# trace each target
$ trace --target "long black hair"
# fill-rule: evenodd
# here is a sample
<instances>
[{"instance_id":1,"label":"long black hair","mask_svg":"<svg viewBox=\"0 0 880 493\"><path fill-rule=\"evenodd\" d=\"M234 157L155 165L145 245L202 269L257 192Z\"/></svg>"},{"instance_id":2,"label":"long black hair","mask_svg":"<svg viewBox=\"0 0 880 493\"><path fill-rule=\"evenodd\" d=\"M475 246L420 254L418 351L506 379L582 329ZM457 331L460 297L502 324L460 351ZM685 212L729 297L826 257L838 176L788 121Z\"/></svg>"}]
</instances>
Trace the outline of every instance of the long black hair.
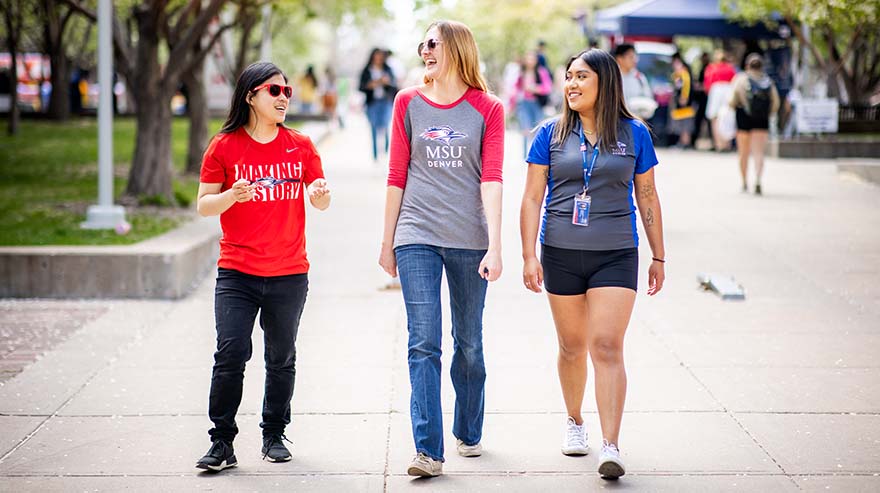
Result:
<instances>
[{"instance_id":1,"label":"long black hair","mask_svg":"<svg viewBox=\"0 0 880 493\"><path fill-rule=\"evenodd\" d=\"M280 74L287 84L287 76L275 64L268 62L258 62L250 65L242 72L237 81L232 98L230 110L226 121L220 133L231 133L248 123L251 108L247 100L253 89L272 77Z\"/></svg>"},{"instance_id":2,"label":"long black hair","mask_svg":"<svg viewBox=\"0 0 880 493\"><path fill-rule=\"evenodd\" d=\"M629 111L626 105L623 93L621 72L615 59L607 52L601 49L593 48L570 58L566 67L567 72L570 68L572 63L579 58L584 61L597 76L598 80L598 91L594 109L596 116L597 133L600 147L606 151L616 145L618 126L621 119L640 120ZM563 105L563 112L556 126L552 141L562 144L576 126L579 119L579 114L570 108L567 102Z\"/></svg>"}]
</instances>

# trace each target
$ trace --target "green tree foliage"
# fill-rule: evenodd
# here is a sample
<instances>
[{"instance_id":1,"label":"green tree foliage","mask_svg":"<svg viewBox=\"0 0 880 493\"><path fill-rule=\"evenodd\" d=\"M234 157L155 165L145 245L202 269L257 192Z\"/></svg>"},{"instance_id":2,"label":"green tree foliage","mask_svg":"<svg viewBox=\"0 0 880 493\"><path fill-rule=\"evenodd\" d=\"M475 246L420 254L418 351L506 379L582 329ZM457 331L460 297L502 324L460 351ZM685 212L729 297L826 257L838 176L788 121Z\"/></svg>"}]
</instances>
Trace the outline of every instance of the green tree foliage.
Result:
<instances>
[{"instance_id":1,"label":"green tree foliage","mask_svg":"<svg viewBox=\"0 0 880 493\"><path fill-rule=\"evenodd\" d=\"M799 41L811 54L818 68L831 77L839 77L843 83L850 101L854 103L865 103L880 90L880 4L880 0L721 0L722 10L735 19L753 23L762 22L772 27L781 15Z\"/></svg>"}]
</instances>

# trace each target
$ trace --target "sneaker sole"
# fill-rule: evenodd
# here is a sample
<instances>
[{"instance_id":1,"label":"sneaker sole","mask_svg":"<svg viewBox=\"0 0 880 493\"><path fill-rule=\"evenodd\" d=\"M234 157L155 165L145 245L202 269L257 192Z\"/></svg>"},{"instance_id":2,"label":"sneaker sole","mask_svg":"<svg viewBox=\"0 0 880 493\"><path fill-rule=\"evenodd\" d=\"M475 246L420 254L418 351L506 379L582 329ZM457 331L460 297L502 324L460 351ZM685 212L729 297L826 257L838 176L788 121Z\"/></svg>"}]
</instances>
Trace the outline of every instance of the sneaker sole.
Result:
<instances>
[{"instance_id":1,"label":"sneaker sole","mask_svg":"<svg viewBox=\"0 0 880 493\"><path fill-rule=\"evenodd\" d=\"M442 471L436 473L432 473L428 471L414 466L410 466L407 471L408 476L423 477L435 477L441 475Z\"/></svg>"},{"instance_id":2,"label":"sneaker sole","mask_svg":"<svg viewBox=\"0 0 880 493\"><path fill-rule=\"evenodd\" d=\"M209 465L207 464L197 463L195 467L199 469L216 472L218 472L228 468L237 467L237 462L233 457L232 462L223 461L220 465L216 466Z\"/></svg>"},{"instance_id":3,"label":"sneaker sole","mask_svg":"<svg viewBox=\"0 0 880 493\"><path fill-rule=\"evenodd\" d=\"M625 474L624 468L619 464L613 461L607 461L599 465L598 471L599 475L604 479L617 479Z\"/></svg>"},{"instance_id":4,"label":"sneaker sole","mask_svg":"<svg viewBox=\"0 0 880 493\"><path fill-rule=\"evenodd\" d=\"M586 448L561 449L562 454L568 456L584 456L589 454L589 447L584 447Z\"/></svg>"},{"instance_id":5,"label":"sneaker sole","mask_svg":"<svg viewBox=\"0 0 880 493\"><path fill-rule=\"evenodd\" d=\"M263 459L270 462L287 462L291 460L292 460L292 456L289 456L285 458L272 458L267 456Z\"/></svg>"},{"instance_id":6,"label":"sneaker sole","mask_svg":"<svg viewBox=\"0 0 880 493\"><path fill-rule=\"evenodd\" d=\"M465 457L469 458L478 457L482 455L482 447L477 447L475 448L465 448L467 449L458 448L458 453L461 457Z\"/></svg>"}]
</instances>

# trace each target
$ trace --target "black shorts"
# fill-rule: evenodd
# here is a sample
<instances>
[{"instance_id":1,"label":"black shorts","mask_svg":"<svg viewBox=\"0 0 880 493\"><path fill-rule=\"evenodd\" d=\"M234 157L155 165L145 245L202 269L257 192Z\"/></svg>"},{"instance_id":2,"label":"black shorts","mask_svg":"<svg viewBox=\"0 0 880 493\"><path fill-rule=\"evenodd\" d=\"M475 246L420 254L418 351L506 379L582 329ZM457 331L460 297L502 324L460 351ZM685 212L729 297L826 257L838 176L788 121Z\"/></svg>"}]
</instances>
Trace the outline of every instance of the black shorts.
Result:
<instances>
[{"instance_id":1,"label":"black shorts","mask_svg":"<svg viewBox=\"0 0 880 493\"><path fill-rule=\"evenodd\" d=\"M737 108L735 113L736 117L737 129L742 131L759 130L769 130L769 119L759 119L753 118L742 108Z\"/></svg>"},{"instance_id":2,"label":"black shorts","mask_svg":"<svg viewBox=\"0 0 880 493\"><path fill-rule=\"evenodd\" d=\"M544 286L547 292L556 295L571 295L584 294L588 289L600 287L622 287L637 291L638 269L638 248L602 251L573 250L542 245L541 259L544 277Z\"/></svg>"}]
</instances>

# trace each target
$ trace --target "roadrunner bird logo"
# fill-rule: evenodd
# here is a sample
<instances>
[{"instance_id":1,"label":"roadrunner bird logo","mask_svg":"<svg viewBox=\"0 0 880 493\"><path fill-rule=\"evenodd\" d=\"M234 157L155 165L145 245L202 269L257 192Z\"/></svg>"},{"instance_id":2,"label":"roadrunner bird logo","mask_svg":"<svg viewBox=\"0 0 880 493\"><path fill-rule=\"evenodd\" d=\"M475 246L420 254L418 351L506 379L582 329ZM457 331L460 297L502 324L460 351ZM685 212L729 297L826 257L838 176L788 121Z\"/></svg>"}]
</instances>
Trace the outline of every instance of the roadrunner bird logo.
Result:
<instances>
[{"instance_id":1,"label":"roadrunner bird logo","mask_svg":"<svg viewBox=\"0 0 880 493\"><path fill-rule=\"evenodd\" d=\"M452 140L468 137L466 134L454 131L450 126L445 125L443 126L434 126L430 127L420 134L421 137L427 140L443 142L445 145L449 145Z\"/></svg>"}]
</instances>

